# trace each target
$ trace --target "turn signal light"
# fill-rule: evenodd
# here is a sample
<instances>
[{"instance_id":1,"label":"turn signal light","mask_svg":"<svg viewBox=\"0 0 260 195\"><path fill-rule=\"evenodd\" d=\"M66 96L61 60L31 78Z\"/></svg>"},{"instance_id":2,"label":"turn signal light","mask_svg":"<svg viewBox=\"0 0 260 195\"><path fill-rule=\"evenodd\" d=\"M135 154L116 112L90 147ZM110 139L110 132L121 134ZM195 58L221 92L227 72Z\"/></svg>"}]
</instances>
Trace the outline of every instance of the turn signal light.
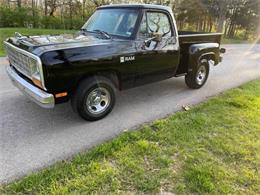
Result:
<instances>
[{"instance_id":1,"label":"turn signal light","mask_svg":"<svg viewBox=\"0 0 260 195\"><path fill-rule=\"evenodd\" d=\"M69 94L67 92L63 92L61 93L55 94L55 97L58 98L67 96Z\"/></svg>"},{"instance_id":2,"label":"turn signal light","mask_svg":"<svg viewBox=\"0 0 260 195\"><path fill-rule=\"evenodd\" d=\"M32 80L35 85L41 88L43 88L41 81L34 77L32 77Z\"/></svg>"}]
</instances>

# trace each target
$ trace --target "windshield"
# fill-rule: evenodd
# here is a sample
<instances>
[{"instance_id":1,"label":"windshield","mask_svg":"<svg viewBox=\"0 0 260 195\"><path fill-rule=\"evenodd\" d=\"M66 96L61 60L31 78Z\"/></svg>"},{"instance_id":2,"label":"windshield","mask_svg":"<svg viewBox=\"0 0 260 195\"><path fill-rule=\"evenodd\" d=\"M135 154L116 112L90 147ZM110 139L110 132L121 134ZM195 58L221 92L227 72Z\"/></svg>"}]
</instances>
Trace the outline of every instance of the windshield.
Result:
<instances>
[{"instance_id":1,"label":"windshield","mask_svg":"<svg viewBox=\"0 0 260 195\"><path fill-rule=\"evenodd\" d=\"M134 29L137 19L138 15L138 11L129 9L101 9L96 11L84 25L82 29L90 32L94 32L98 30L101 31L105 32L111 35L114 35L126 37L130 37L133 33Z\"/></svg>"}]
</instances>

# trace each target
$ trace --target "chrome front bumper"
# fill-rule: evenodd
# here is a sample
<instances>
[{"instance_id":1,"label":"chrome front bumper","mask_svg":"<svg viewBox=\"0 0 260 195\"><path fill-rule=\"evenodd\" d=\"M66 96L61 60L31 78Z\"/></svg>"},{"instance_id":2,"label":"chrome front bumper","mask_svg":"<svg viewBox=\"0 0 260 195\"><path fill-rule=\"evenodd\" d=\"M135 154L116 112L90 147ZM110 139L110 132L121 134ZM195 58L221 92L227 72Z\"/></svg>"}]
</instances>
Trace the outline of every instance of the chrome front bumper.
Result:
<instances>
[{"instance_id":1,"label":"chrome front bumper","mask_svg":"<svg viewBox=\"0 0 260 195\"><path fill-rule=\"evenodd\" d=\"M33 101L40 106L44 108L53 108L55 104L55 100L53 95L42 90L36 87L28 82L16 73L14 69L10 66L8 64L6 71L7 69L7 73L13 84L19 89L28 97Z\"/></svg>"}]
</instances>

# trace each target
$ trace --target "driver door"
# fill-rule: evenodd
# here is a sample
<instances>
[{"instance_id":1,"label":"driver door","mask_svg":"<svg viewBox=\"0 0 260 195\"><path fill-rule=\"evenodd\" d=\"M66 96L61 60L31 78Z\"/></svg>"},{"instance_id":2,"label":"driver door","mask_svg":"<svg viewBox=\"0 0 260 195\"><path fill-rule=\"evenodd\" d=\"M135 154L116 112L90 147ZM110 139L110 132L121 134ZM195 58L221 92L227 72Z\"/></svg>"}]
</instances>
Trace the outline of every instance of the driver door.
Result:
<instances>
[{"instance_id":1,"label":"driver door","mask_svg":"<svg viewBox=\"0 0 260 195\"><path fill-rule=\"evenodd\" d=\"M179 63L179 47L175 33L173 28L174 28L173 22L169 13L161 11L148 10L144 12L143 16L137 36L136 42L138 50L136 59L138 59L137 67L137 71L135 83L136 86L141 85L148 83L166 79L171 77L175 74L177 67Z\"/></svg>"}]
</instances>

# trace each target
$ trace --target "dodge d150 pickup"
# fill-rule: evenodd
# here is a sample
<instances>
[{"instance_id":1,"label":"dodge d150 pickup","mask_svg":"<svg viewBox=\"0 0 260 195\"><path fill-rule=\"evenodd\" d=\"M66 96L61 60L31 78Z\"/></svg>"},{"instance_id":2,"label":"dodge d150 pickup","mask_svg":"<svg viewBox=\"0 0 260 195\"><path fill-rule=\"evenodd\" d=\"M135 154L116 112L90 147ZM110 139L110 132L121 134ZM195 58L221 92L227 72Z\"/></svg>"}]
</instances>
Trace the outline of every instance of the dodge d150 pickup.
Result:
<instances>
[{"instance_id":1,"label":"dodge d150 pickup","mask_svg":"<svg viewBox=\"0 0 260 195\"><path fill-rule=\"evenodd\" d=\"M7 68L7 73L14 84L31 99L44 108L52 108L57 104L70 100L73 108L82 118L92 121L101 119L111 112L115 103L115 90L122 90L174 77L185 76L185 82L189 88L198 89L204 85L208 77L211 64L216 65L221 62L221 53L225 53L225 49L220 47L222 33L210 33L178 32L172 10L168 7L156 5L108 5L99 7L84 25L80 31L72 35L62 35L26 36L15 32L15 37L9 38L4 42L10 64Z\"/></svg>"}]
</instances>

